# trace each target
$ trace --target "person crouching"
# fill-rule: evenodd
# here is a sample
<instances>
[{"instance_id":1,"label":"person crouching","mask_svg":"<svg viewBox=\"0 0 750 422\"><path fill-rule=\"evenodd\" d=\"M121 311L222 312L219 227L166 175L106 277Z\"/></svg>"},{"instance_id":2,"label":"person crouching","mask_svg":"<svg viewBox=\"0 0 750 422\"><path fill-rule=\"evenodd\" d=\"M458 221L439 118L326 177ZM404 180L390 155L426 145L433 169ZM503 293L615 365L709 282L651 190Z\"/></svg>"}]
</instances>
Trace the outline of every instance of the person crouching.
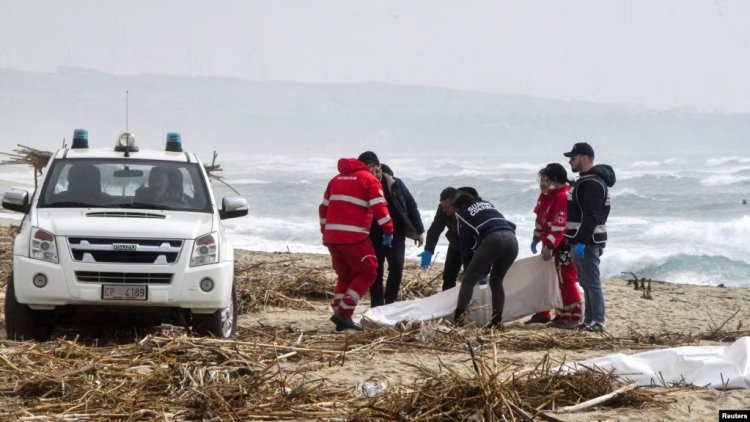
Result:
<instances>
[{"instance_id":1,"label":"person crouching","mask_svg":"<svg viewBox=\"0 0 750 422\"><path fill-rule=\"evenodd\" d=\"M518 244L515 234L515 224L509 221L490 203L465 191L459 191L453 202L456 209L457 229L462 260L465 270L464 277L460 287L454 321L458 326L465 321L465 312L472 298L474 288L482 275L489 273L489 281L492 297L492 318L487 327L502 327L502 315L504 307L505 296L502 284L506 273L518 255Z\"/></svg>"}]
</instances>

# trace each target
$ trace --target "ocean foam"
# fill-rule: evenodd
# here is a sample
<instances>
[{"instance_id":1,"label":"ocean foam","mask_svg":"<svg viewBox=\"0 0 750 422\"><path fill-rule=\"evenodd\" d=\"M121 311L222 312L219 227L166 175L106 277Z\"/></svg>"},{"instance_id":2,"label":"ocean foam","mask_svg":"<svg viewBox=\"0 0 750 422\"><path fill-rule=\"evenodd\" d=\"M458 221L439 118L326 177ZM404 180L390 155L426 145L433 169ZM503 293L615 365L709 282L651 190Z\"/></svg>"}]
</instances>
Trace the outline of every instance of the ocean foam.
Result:
<instances>
[{"instance_id":1,"label":"ocean foam","mask_svg":"<svg viewBox=\"0 0 750 422\"><path fill-rule=\"evenodd\" d=\"M636 189L632 188L624 188L620 189L620 188L613 187L610 191L610 196L613 198L625 196L634 196L643 199L647 199L647 197L639 193Z\"/></svg>"},{"instance_id":2,"label":"ocean foam","mask_svg":"<svg viewBox=\"0 0 750 422\"><path fill-rule=\"evenodd\" d=\"M750 238L750 215L745 215L737 220L719 222L711 221L672 220L656 223L638 237L644 241L659 241L660 243L689 242L693 244L711 245L722 249L731 248L738 248L742 251L748 251L747 239Z\"/></svg>"},{"instance_id":3,"label":"ocean foam","mask_svg":"<svg viewBox=\"0 0 750 422\"><path fill-rule=\"evenodd\" d=\"M750 176L737 176L729 174L721 174L715 175L700 180L700 184L707 186L723 186L735 184L744 183L750 181Z\"/></svg>"},{"instance_id":4,"label":"ocean foam","mask_svg":"<svg viewBox=\"0 0 750 422\"><path fill-rule=\"evenodd\" d=\"M750 163L750 157L734 156L726 156L728 157L710 158L706 160L705 165L710 167L717 166L722 166L731 163L741 164L745 164Z\"/></svg>"}]
</instances>

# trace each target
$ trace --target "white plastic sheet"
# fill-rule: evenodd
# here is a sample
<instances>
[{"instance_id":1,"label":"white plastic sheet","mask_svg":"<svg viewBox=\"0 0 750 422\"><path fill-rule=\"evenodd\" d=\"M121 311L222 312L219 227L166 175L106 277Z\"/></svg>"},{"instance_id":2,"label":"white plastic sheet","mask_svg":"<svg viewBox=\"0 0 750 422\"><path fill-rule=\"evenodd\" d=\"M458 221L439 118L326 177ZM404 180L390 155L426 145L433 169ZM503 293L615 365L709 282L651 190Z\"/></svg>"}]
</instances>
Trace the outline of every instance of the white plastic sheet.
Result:
<instances>
[{"instance_id":1,"label":"white plastic sheet","mask_svg":"<svg viewBox=\"0 0 750 422\"><path fill-rule=\"evenodd\" d=\"M614 373L624 379L629 380L643 386L671 384L683 381L700 387L709 386L717 388L745 389L750 387L750 337L743 337L728 346L686 346L645 352L632 355L614 354L578 362L565 367L565 369L572 370L596 367L606 371L614 370Z\"/></svg>"},{"instance_id":2,"label":"white plastic sheet","mask_svg":"<svg viewBox=\"0 0 750 422\"><path fill-rule=\"evenodd\" d=\"M562 303L555 267L553 261L544 261L540 255L515 261L504 278L505 302L502 320L507 321L538 312L561 307ZM424 321L441 318L452 319L456 308L459 286L425 298L398 302L370 309L362 316L367 322L385 326L393 326L403 321ZM475 286L471 305L468 310L467 318L478 325L483 325L490 321L492 311L491 298L491 289L487 286Z\"/></svg>"}]
</instances>

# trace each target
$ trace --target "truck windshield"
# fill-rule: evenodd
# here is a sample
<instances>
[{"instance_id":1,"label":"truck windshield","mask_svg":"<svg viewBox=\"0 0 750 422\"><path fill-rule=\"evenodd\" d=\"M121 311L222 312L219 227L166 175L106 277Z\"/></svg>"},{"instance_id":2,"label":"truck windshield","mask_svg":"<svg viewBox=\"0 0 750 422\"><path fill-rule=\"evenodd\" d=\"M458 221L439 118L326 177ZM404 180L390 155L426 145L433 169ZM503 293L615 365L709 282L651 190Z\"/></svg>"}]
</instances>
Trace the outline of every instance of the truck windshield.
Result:
<instances>
[{"instance_id":1,"label":"truck windshield","mask_svg":"<svg viewBox=\"0 0 750 422\"><path fill-rule=\"evenodd\" d=\"M38 207L134 208L211 212L210 200L203 174L197 163L162 161L130 160L97 158L95 159L67 159L55 161L49 170L38 203Z\"/></svg>"}]
</instances>

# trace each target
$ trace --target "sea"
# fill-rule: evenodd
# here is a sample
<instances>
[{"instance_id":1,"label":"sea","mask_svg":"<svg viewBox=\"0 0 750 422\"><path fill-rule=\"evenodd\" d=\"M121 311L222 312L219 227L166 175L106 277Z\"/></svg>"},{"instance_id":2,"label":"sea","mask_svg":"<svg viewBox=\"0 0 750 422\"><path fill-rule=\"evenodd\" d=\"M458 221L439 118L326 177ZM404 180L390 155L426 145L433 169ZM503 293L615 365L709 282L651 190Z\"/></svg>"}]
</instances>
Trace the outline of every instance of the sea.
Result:
<instances>
[{"instance_id":1,"label":"sea","mask_svg":"<svg viewBox=\"0 0 750 422\"><path fill-rule=\"evenodd\" d=\"M612 165L618 180L610 192L613 206L607 223L609 238L600 263L602 276L629 279L632 275L676 283L750 288L750 154L681 154L645 157L638 154L619 154L611 157L597 157L597 163ZM335 175L338 155L318 156L291 151L284 154L238 154L220 158L222 182L214 185L217 197L239 193L248 200L249 216L225 221L227 232L235 248L264 251L328 253L322 244L317 210L328 181ZM531 256L530 246L535 216L532 211L539 193L536 172L549 162L559 162L569 169L566 159L559 154L541 153L537 156L478 154L474 153L389 155L379 151L380 160L392 168L396 177L402 179L417 201L425 228L429 227L438 205L440 191L445 187L473 186L510 220L516 224L520 258ZM32 168L0 167L0 180L25 186L33 182ZM445 237L441 235L436 259L442 262L447 246ZM408 243L406 259L416 259L421 249ZM2 211L0 217L13 218L13 213Z\"/></svg>"}]
</instances>

